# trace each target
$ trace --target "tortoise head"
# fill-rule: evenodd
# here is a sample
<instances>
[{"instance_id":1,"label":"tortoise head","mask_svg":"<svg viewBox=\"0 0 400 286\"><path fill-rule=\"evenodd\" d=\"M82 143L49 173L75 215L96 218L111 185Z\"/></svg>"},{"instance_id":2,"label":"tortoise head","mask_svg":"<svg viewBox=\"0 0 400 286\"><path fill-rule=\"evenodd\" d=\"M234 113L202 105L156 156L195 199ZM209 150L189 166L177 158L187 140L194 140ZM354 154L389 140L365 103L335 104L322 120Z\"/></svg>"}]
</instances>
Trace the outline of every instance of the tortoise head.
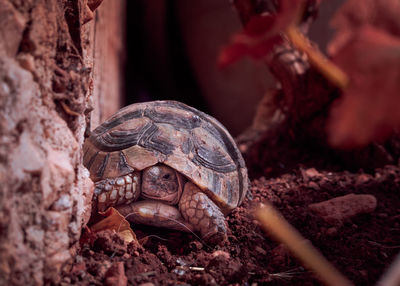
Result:
<instances>
[{"instance_id":1,"label":"tortoise head","mask_svg":"<svg viewBox=\"0 0 400 286\"><path fill-rule=\"evenodd\" d=\"M142 174L142 197L152 199L161 200L169 204L175 204L179 201L183 186L184 180L182 176L175 170L167 166L160 164L158 164L145 169Z\"/></svg>"}]
</instances>

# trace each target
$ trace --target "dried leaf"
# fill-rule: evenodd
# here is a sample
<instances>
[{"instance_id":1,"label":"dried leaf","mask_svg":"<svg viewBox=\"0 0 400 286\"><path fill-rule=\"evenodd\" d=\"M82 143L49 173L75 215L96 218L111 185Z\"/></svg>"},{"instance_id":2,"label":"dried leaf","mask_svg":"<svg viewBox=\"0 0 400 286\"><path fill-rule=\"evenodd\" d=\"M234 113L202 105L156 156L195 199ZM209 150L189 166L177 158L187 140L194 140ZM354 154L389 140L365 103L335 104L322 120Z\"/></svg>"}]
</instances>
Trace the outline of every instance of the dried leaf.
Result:
<instances>
[{"instance_id":1,"label":"dried leaf","mask_svg":"<svg viewBox=\"0 0 400 286\"><path fill-rule=\"evenodd\" d=\"M342 43L340 47L333 56L334 62L349 74L351 83L344 92L343 97L337 102L332 110L329 125L330 142L333 146L344 147L352 147L365 145L376 139L382 139L390 133L393 128L400 125L400 93L400 38L393 36L385 31L368 25L364 25L354 31L346 43Z\"/></svg>"},{"instance_id":2,"label":"dried leaf","mask_svg":"<svg viewBox=\"0 0 400 286\"><path fill-rule=\"evenodd\" d=\"M218 64L221 68L229 65L246 56L250 57L257 60L266 57L276 45L282 43L283 40L280 34L286 30L288 26L297 22L302 8L303 0L280 0L280 11L276 14L264 14L252 16L243 31L233 36L230 44L222 49L218 59Z\"/></svg>"},{"instance_id":3,"label":"dried leaf","mask_svg":"<svg viewBox=\"0 0 400 286\"><path fill-rule=\"evenodd\" d=\"M129 222L115 209L111 207L104 212L99 212L102 216L106 217L90 227L91 232L94 233L105 230L113 230L119 234L126 242L130 242L137 239L135 234L131 228Z\"/></svg>"},{"instance_id":4,"label":"dried leaf","mask_svg":"<svg viewBox=\"0 0 400 286\"><path fill-rule=\"evenodd\" d=\"M79 240L79 243L81 246L85 244L92 244L93 240L93 234L90 229L89 227L85 226L82 232L82 234Z\"/></svg>"},{"instance_id":5,"label":"dried leaf","mask_svg":"<svg viewBox=\"0 0 400 286\"><path fill-rule=\"evenodd\" d=\"M100 5L103 1L104 0L88 0L87 5L90 9L91 11L95 11Z\"/></svg>"}]
</instances>

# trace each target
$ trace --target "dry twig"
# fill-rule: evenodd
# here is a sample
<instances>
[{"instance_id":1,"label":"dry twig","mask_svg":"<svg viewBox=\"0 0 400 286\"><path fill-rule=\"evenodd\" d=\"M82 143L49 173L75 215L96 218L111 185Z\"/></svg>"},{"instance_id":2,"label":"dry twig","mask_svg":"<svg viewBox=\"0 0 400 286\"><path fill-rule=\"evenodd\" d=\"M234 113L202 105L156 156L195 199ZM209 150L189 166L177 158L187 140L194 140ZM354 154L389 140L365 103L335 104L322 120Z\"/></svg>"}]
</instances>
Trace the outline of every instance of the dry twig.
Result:
<instances>
[{"instance_id":1,"label":"dry twig","mask_svg":"<svg viewBox=\"0 0 400 286\"><path fill-rule=\"evenodd\" d=\"M344 286L354 285L336 269L309 241L302 237L300 233L284 219L272 205L266 205L262 204L256 212L256 217L260 222L265 231L269 233L276 239L286 245L290 251L302 261L303 261L306 266L318 274L319 279L327 285L335 286L339 285Z\"/></svg>"}]
</instances>

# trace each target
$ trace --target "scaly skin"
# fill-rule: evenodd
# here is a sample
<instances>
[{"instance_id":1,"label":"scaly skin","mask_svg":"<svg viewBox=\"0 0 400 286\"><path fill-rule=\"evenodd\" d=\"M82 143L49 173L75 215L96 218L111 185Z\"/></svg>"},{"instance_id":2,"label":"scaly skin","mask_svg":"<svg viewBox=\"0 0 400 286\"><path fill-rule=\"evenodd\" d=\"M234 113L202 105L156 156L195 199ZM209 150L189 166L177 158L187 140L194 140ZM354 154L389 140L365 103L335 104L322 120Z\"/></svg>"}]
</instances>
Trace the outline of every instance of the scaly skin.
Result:
<instances>
[{"instance_id":1,"label":"scaly skin","mask_svg":"<svg viewBox=\"0 0 400 286\"><path fill-rule=\"evenodd\" d=\"M136 172L123 176L112 179L106 179L95 183L94 199L95 203L93 209L96 211L105 211L109 207L122 204L128 204L134 201L136 201L140 194L140 173Z\"/></svg>"},{"instance_id":2,"label":"scaly skin","mask_svg":"<svg viewBox=\"0 0 400 286\"><path fill-rule=\"evenodd\" d=\"M180 196L182 192L182 188L181 175L173 169L167 166L163 165L156 165L143 170L142 174L141 197L145 199L159 200L171 205L175 205L178 203Z\"/></svg>"},{"instance_id":3,"label":"scaly skin","mask_svg":"<svg viewBox=\"0 0 400 286\"><path fill-rule=\"evenodd\" d=\"M179 208L183 217L184 217L186 221L192 225L195 230L199 231L203 239L212 244L220 244L227 239L225 220L224 216L217 205L195 185L191 182L186 182L181 199L179 202Z\"/></svg>"},{"instance_id":4,"label":"scaly skin","mask_svg":"<svg viewBox=\"0 0 400 286\"><path fill-rule=\"evenodd\" d=\"M145 169L142 173L134 172L128 175L112 179L106 179L96 183L95 198L97 201L97 211L104 211L109 207L114 206L125 216L130 215L126 218L131 222L164 227L185 231L198 231L203 239L211 244L220 244L227 239L227 232L224 215L216 204L191 181L184 183L184 177L171 168L164 165L156 165ZM139 196L144 200L135 202Z\"/></svg>"}]
</instances>

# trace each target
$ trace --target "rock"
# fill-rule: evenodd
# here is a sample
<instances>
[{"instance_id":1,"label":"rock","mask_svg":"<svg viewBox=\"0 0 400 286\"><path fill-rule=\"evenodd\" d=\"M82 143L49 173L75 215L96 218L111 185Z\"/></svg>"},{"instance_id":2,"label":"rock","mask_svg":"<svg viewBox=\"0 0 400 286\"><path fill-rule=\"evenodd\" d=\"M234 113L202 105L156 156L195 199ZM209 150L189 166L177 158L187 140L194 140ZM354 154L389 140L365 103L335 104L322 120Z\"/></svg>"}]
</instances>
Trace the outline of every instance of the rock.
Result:
<instances>
[{"instance_id":1,"label":"rock","mask_svg":"<svg viewBox=\"0 0 400 286\"><path fill-rule=\"evenodd\" d=\"M236 283L242 281L246 277L247 273L245 266L241 264L238 259L227 258L227 254L220 254L212 258L206 266L205 271L212 274L214 278L218 280L222 280L222 279L226 280L231 283L236 282Z\"/></svg>"},{"instance_id":2,"label":"rock","mask_svg":"<svg viewBox=\"0 0 400 286\"><path fill-rule=\"evenodd\" d=\"M328 228L325 232L325 234L329 236L333 236L337 234L338 231L336 227L332 227Z\"/></svg>"},{"instance_id":3,"label":"rock","mask_svg":"<svg viewBox=\"0 0 400 286\"><path fill-rule=\"evenodd\" d=\"M110 286L126 286L127 284L127 278L125 275L125 271L123 262L115 262L107 272L105 276L105 285Z\"/></svg>"},{"instance_id":4,"label":"rock","mask_svg":"<svg viewBox=\"0 0 400 286\"><path fill-rule=\"evenodd\" d=\"M20 53L17 55L17 59L21 67L28 71L33 72L35 71L35 63L34 58L31 54L25 53Z\"/></svg>"},{"instance_id":5,"label":"rock","mask_svg":"<svg viewBox=\"0 0 400 286\"><path fill-rule=\"evenodd\" d=\"M96 275L102 278L106 276L107 271L111 268L112 264L108 261L106 260L102 262L96 270L97 270L97 271Z\"/></svg>"},{"instance_id":6,"label":"rock","mask_svg":"<svg viewBox=\"0 0 400 286\"><path fill-rule=\"evenodd\" d=\"M305 170L303 169L301 169L302 177L303 175L303 180L306 182L310 181L310 180L322 177L324 176L320 173L314 168L310 168Z\"/></svg>"},{"instance_id":7,"label":"rock","mask_svg":"<svg viewBox=\"0 0 400 286\"><path fill-rule=\"evenodd\" d=\"M24 131L20 137L20 142L10 155L14 159L11 163L12 167L17 178L22 180L26 173L35 173L39 174L44 166L44 155L34 143L31 139L31 135L29 131Z\"/></svg>"},{"instance_id":8,"label":"rock","mask_svg":"<svg viewBox=\"0 0 400 286\"><path fill-rule=\"evenodd\" d=\"M377 200L373 195L361 194L349 194L344 196L338 197L325 201L318 203L311 204L308 206L310 210L323 219L327 222L331 224L339 226L343 224L343 222L359 214L368 213L373 212L376 208L377 204Z\"/></svg>"},{"instance_id":9,"label":"rock","mask_svg":"<svg viewBox=\"0 0 400 286\"><path fill-rule=\"evenodd\" d=\"M356 177L356 184L358 185L363 184L371 180L372 179L371 175L365 174L360 174L360 175Z\"/></svg>"},{"instance_id":10,"label":"rock","mask_svg":"<svg viewBox=\"0 0 400 286\"><path fill-rule=\"evenodd\" d=\"M312 181L308 183L308 187L315 190L320 190L320 188L318 184Z\"/></svg>"},{"instance_id":11,"label":"rock","mask_svg":"<svg viewBox=\"0 0 400 286\"><path fill-rule=\"evenodd\" d=\"M103 252L109 255L117 255L121 256L127 252L127 244L119 234L112 230L103 230L96 233L95 234L95 239L93 244L93 248L94 250L99 252Z\"/></svg>"},{"instance_id":12,"label":"rock","mask_svg":"<svg viewBox=\"0 0 400 286\"><path fill-rule=\"evenodd\" d=\"M69 209L72 207L72 202L70 196L66 194L62 194L59 198L59 199L54 202L50 208L51 210L56 211L61 211Z\"/></svg>"},{"instance_id":13,"label":"rock","mask_svg":"<svg viewBox=\"0 0 400 286\"><path fill-rule=\"evenodd\" d=\"M275 265L287 265L289 261L290 257L290 254L288 250L284 244L281 244L272 249L270 254L271 258L271 263Z\"/></svg>"},{"instance_id":14,"label":"rock","mask_svg":"<svg viewBox=\"0 0 400 286\"><path fill-rule=\"evenodd\" d=\"M226 259L229 259L230 258L230 254L227 252L221 250L217 250L215 251L211 254L212 258L214 258L221 255L222 256Z\"/></svg>"},{"instance_id":15,"label":"rock","mask_svg":"<svg viewBox=\"0 0 400 286\"><path fill-rule=\"evenodd\" d=\"M189 243L190 250L191 249L196 251L197 250L199 250L203 248L203 244L201 242L197 241L193 241Z\"/></svg>"},{"instance_id":16,"label":"rock","mask_svg":"<svg viewBox=\"0 0 400 286\"><path fill-rule=\"evenodd\" d=\"M1 38L0 45L4 47L8 55L13 56L17 54L20 43L22 39L25 26L27 19L11 4L12 2L2 0L0 3L0 24L2 28Z\"/></svg>"}]
</instances>

